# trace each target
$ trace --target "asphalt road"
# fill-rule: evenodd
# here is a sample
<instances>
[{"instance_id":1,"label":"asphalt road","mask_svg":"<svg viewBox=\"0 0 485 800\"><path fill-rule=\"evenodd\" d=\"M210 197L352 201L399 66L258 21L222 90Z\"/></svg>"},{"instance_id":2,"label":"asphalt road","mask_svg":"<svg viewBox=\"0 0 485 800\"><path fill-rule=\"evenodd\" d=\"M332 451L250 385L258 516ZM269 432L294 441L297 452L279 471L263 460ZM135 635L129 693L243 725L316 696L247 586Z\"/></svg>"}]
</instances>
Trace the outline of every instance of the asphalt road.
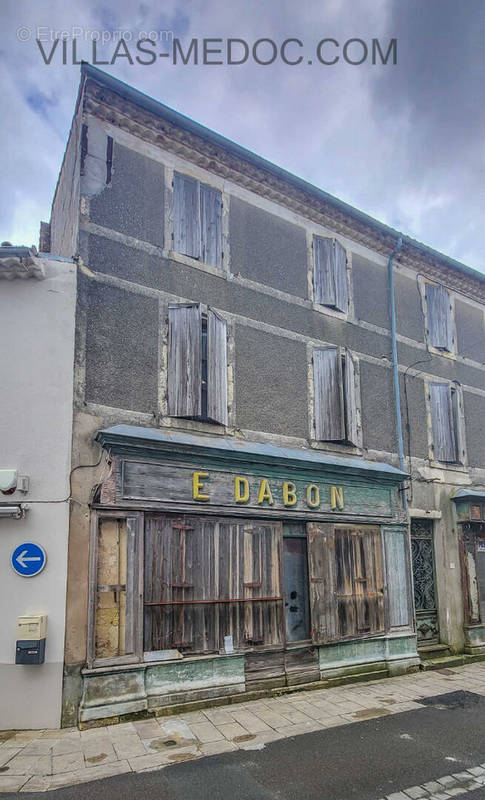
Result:
<instances>
[{"instance_id":1,"label":"asphalt road","mask_svg":"<svg viewBox=\"0 0 485 800\"><path fill-rule=\"evenodd\" d=\"M443 696L417 710L275 741L259 751L239 751L178 764L153 772L124 775L49 792L48 797L57 800L181 800L299 800L375 800L392 793L485 763L485 697L458 692L448 696ZM462 795L467 800L485 800L485 788ZM31 793L28 797L48 799L46 794ZM451 705L442 704L449 696ZM20 797L9 793L6 798Z\"/></svg>"}]
</instances>

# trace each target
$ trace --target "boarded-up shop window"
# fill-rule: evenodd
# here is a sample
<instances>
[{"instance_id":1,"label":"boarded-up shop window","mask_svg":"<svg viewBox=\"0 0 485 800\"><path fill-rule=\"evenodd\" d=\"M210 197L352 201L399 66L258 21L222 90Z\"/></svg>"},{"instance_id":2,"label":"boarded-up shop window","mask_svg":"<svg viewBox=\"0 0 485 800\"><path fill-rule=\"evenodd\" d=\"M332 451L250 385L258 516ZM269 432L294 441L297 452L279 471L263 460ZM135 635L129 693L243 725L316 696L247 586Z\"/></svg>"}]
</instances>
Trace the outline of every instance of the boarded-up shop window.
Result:
<instances>
[{"instance_id":1,"label":"boarded-up shop window","mask_svg":"<svg viewBox=\"0 0 485 800\"><path fill-rule=\"evenodd\" d=\"M222 207L222 196L220 191L204 184L188 176L175 172L173 184L174 196L174 251L202 261L207 264L219 267L222 263L222 229L221 225Z\"/></svg>"},{"instance_id":2,"label":"boarded-up shop window","mask_svg":"<svg viewBox=\"0 0 485 800\"><path fill-rule=\"evenodd\" d=\"M459 422L458 415L459 401L456 388L446 383L429 383L429 397L431 413L432 433L432 449L434 458L439 461L453 463L458 462L463 456L463 451L459 453L458 443L461 439L459 431Z\"/></svg>"},{"instance_id":3,"label":"boarded-up shop window","mask_svg":"<svg viewBox=\"0 0 485 800\"><path fill-rule=\"evenodd\" d=\"M93 536L91 544L91 580L90 627L91 628L89 661L102 660L113 660L129 657L135 658L140 649L138 638L140 605L139 600L139 550L141 539L139 523L140 515L114 517L114 515L99 518L93 513Z\"/></svg>"},{"instance_id":4,"label":"boarded-up shop window","mask_svg":"<svg viewBox=\"0 0 485 800\"><path fill-rule=\"evenodd\" d=\"M434 347L445 351L452 352L453 348L453 339L450 296L447 290L442 286L427 283L425 287L426 304L427 312L427 331L429 344Z\"/></svg>"},{"instance_id":5,"label":"boarded-up shop window","mask_svg":"<svg viewBox=\"0 0 485 800\"><path fill-rule=\"evenodd\" d=\"M337 617L337 630L340 637L355 636L362 634L378 633L384 631L384 598L381 537L379 529L335 528L335 554Z\"/></svg>"},{"instance_id":6,"label":"boarded-up shop window","mask_svg":"<svg viewBox=\"0 0 485 800\"><path fill-rule=\"evenodd\" d=\"M172 416L204 420L226 425L228 421L227 400L227 326L226 321L210 309L204 315L199 304L169 305L168 355L168 414Z\"/></svg>"},{"instance_id":7,"label":"boarded-up shop window","mask_svg":"<svg viewBox=\"0 0 485 800\"><path fill-rule=\"evenodd\" d=\"M389 609L389 624L390 628L405 627L411 625L410 592L410 581L408 561L408 543L407 532L403 529L388 527L383 530L385 546Z\"/></svg>"},{"instance_id":8,"label":"boarded-up shop window","mask_svg":"<svg viewBox=\"0 0 485 800\"><path fill-rule=\"evenodd\" d=\"M347 256L345 248L335 239L313 236L314 264L314 291L315 303L333 308L339 311L348 312Z\"/></svg>"},{"instance_id":9,"label":"boarded-up shop window","mask_svg":"<svg viewBox=\"0 0 485 800\"><path fill-rule=\"evenodd\" d=\"M333 641L383 632L385 627L384 608L384 589L381 536L379 528L368 527L356 528L352 527L344 528L327 523L309 523L307 528L308 534L308 543L312 637L316 645Z\"/></svg>"},{"instance_id":10,"label":"boarded-up shop window","mask_svg":"<svg viewBox=\"0 0 485 800\"><path fill-rule=\"evenodd\" d=\"M281 555L281 524L187 516L183 517L146 517L145 528L144 650L149 651L178 649L185 653L217 652L224 649L226 637L232 637L233 649L240 650L259 645L281 644L283 637L283 605L280 581Z\"/></svg>"},{"instance_id":11,"label":"boarded-up shop window","mask_svg":"<svg viewBox=\"0 0 485 800\"><path fill-rule=\"evenodd\" d=\"M354 358L350 352L340 347L331 346L322 348L313 348L314 396L315 422L315 435L317 440L341 442L358 445L357 400L357 388Z\"/></svg>"}]
</instances>

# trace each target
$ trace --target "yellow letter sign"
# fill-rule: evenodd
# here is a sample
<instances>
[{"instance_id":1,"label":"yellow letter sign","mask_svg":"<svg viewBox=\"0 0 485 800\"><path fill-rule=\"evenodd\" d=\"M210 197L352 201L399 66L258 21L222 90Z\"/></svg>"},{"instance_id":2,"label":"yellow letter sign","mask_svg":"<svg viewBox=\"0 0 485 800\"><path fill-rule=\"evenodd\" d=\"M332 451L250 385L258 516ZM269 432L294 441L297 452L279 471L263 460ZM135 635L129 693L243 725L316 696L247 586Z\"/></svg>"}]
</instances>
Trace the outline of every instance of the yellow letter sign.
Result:
<instances>
[{"instance_id":1,"label":"yellow letter sign","mask_svg":"<svg viewBox=\"0 0 485 800\"><path fill-rule=\"evenodd\" d=\"M235 503L246 503L249 499L250 491L249 486L249 482L247 478L240 476L235 476Z\"/></svg>"},{"instance_id":2,"label":"yellow letter sign","mask_svg":"<svg viewBox=\"0 0 485 800\"><path fill-rule=\"evenodd\" d=\"M338 509L339 510L343 510L344 506L343 491L343 487L330 486L330 504L332 510Z\"/></svg>"},{"instance_id":3,"label":"yellow letter sign","mask_svg":"<svg viewBox=\"0 0 485 800\"><path fill-rule=\"evenodd\" d=\"M210 496L202 492L203 486L203 479L208 478L210 474L207 472L193 472L193 499L198 501L205 502L210 501Z\"/></svg>"}]
</instances>

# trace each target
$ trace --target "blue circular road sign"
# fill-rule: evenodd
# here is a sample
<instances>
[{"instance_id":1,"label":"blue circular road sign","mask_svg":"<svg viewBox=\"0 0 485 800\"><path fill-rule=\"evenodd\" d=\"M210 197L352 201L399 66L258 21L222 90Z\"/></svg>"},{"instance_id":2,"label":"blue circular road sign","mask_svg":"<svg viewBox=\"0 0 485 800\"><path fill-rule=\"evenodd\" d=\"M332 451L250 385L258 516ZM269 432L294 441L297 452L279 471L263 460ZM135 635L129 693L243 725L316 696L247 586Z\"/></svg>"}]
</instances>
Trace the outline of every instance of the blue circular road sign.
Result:
<instances>
[{"instance_id":1,"label":"blue circular road sign","mask_svg":"<svg viewBox=\"0 0 485 800\"><path fill-rule=\"evenodd\" d=\"M18 546L13 552L11 556L11 566L18 575L25 577L31 577L40 573L45 566L47 558L45 551L40 545L32 542L27 542Z\"/></svg>"}]
</instances>

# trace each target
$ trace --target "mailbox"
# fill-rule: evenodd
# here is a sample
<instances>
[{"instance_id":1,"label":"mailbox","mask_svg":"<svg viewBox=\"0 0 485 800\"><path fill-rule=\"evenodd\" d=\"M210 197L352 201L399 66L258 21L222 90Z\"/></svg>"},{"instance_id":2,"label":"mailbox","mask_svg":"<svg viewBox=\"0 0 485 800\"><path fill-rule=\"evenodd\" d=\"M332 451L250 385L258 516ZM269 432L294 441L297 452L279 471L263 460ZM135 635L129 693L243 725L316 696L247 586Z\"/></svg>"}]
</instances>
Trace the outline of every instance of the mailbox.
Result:
<instances>
[{"instance_id":1,"label":"mailbox","mask_svg":"<svg viewBox=\"0 0 485 800\"><path fill-rule=\"evenodd\" d=\"M45 650L47 619L47 615L20 616L17 621L16 664L40 664L44 663L45 657Z\"/></svg>"}]
</instances>

